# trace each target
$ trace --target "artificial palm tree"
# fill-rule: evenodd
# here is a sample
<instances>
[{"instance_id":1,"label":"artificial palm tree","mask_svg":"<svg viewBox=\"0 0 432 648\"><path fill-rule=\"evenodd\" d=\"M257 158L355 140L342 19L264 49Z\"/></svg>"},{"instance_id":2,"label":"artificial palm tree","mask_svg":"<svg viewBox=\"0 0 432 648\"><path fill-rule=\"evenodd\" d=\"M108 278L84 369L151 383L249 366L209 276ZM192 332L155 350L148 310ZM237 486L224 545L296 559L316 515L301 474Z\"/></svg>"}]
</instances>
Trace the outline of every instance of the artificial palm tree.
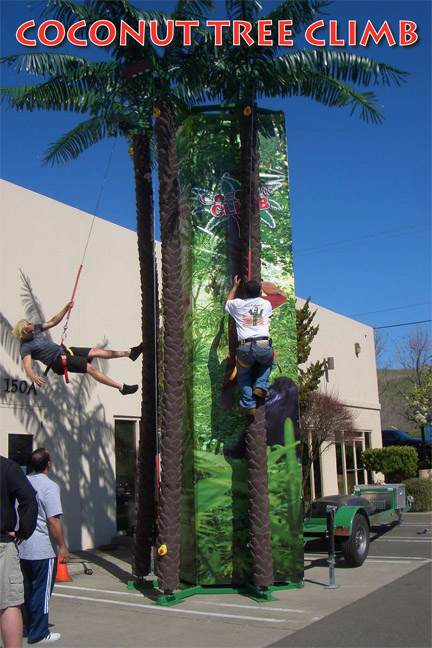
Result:
<instances>
[{"instance_id":1,"label":"artificial palm tree","mask_svg":"<svg viewBox=\"0 0 432 648\"><path fill-rule=\"evenodd\" d=\"M256 99L263 97L284 97L307 96L329 107L349 107L352 113L359 111L362 120L378 123L383 119L377 108L375 95L370 92L360 92L354 85L366 87L372 84L400 84L404 76L402 72L368 58L338 51L320 50L304 50L281 54L276 45L267 46L251 45L234 46L232 30L227 29L223 46L214 47L215 58L208 72L207 83L212 96L237 106L241 149L241 198L242 279L261 280L259 198L258 113ZM249 509L253 579L256 587L265 587L273 583L269 519L268 511L266 441L263 402L259 402L255 417L246 417L246 444L248 463ZM230 20L243 20L256 25L258 18L271 20L273 42L277 43L276 26L281 19L293 20L292 37L298 36L312 23L329 3L318 0L285 0L265 16L260 15L264 6L258 0L226 0L226 11Z\"/></svg>"},{"instance_id":2,"label":"artificial palm tree","mask_svg":"<svg viewBox=\"0 0 432 648\"><path fill-rule=\"evenodd\" d=\"M159 150L160 206L165 333L164 368L164 413L161 432L162 452L164 456L161 486L161 507L170 513L160 519L160 542L169 545L168 557L160 563L160 586L166 591L174 590L178 581L178 531L180 511L180 484L174 490L168 480L181 469L181 445L183 344L181 310L181 285L178 274L181 263L178 233L178 213L176 189L177 171L174 142L175 128L172 98L183 106L202 97L198 80L195 48L191 47L186 53L177 40L161 53L149 45L142 46L133 41L125 48L116 41L104 48L111 57L109 61L91 62L81 57L54 53L39 53L4 57L3 62L30 73L43 76L44 81L35 85L2 89L2 99L17 110L70 110L90 116L51 146L45 158L46 162L65 162L77 158L84 150L105 137L126 136L132 143L137 205L137 227L141 282L143 351L142 396L137 482L136 530L134 540L133 571L140 578L150 572L150 550L154 542L155 506L154 484L157 425L156 361L157 313L155 291L157 282L155 274L153 204L150 159L153 122L152 117L155 99L162 95L156 127ZM67 28L79 18L91 23L102 18L119 24L122 19L135 28L139 20L164 22L165 16L160 12L142 11L126 0L86 0L82 6L66 0L48 0L42 17L60 20ZM179 20L202 19L202 10L211 8L211 0L179 0L171 17ZM173 350L171 344L174 328L177 334Z\"/></svg>"}]
</instances>

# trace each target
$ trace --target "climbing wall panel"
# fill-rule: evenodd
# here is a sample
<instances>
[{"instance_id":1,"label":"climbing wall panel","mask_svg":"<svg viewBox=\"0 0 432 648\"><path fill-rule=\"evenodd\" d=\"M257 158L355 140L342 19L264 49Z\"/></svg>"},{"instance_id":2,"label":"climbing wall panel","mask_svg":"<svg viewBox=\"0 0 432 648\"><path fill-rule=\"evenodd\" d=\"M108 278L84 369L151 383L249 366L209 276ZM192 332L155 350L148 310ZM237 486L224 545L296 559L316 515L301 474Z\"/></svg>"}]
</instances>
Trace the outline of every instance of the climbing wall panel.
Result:
<instances>
[{"instance_id":1,"label":"climbing wall panel","mask_svg":"<svg viewBox=\"0 0 432 648\"><path fill-rule=\"evenodd\" d=\"M187 118L178 129L177 141L180 173L181 224L183 265L183 302L185 321L185 381L181 527L181 578L186 582L203 585L230 585L251 582L250 536L248 514L247 465L245 455L244 419L237 414L238 388L233 376L235 344L234 330L224 309L225 298L231 286L233 275L239 273L241 245L239 223L241 188L239 179L240 149L237 115L197 114ZM292 260L285 125L282 113L259 112L261 258L261 279L274 309L271 325L271 334L281 372L275 367L271 376L272 387L266 403L267 457L270 515L275 582L298 582L303 577L303 555L301 497L301 472L298 460L298 412L294 280ZM292 424L284 427L286 418L291 418Z\"/></svg>"}]
</instances>

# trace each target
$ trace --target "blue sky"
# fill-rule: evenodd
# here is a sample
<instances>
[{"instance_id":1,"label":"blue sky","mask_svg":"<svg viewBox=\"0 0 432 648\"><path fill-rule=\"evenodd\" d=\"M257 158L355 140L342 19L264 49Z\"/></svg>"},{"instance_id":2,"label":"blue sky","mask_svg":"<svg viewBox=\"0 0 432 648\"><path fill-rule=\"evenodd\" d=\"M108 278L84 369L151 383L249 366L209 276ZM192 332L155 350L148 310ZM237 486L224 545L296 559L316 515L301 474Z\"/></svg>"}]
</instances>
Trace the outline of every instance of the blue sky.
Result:
<instances>
[{"instance_id":1,"label":"blue sky","mask_svg":"<svg viewBox=\"0 0 432 648\"><path fill-rule=\"evenodd\" d=\"M399 20L413 20L418 24L419 43L411 47L380 45L349 49L411 73L402 87L374 87L386 119L381 126L366 124L346 109L329 109L305 98L259 102L262 106L284 111L286 119L290 180L296 294L327 308L375 327L392 326L381 331L387 339L385 362L392 364L393 344L416 327L394 325L431 319L431 1L337 0L329 6L327 20L337 20L341 37L346 36L348 20L357 20L359 33L370 19L378 28L386 19L397 35ZM93 214L98 204L96 215L135 230L135 204L133 171L126 140L108 140L92 148L75 161L59 167L43 167L40 160L46 148L80 120L75 115L59 113L17 113L1 108L1 178ZM38 20L37 2L1 0L1 56L26 50L14 38L17 27L26 20ZM27 79L2 66L1 86L25 84ZM168 11L173 3L148 1L135 4L159 9L165 5ZM109 160L109 169L100 199L101 186ZM274 2L264 1L264 11L274 6ZM218 14L222 11L223 3L218 1Z\"/></svg>"}]
</instances>

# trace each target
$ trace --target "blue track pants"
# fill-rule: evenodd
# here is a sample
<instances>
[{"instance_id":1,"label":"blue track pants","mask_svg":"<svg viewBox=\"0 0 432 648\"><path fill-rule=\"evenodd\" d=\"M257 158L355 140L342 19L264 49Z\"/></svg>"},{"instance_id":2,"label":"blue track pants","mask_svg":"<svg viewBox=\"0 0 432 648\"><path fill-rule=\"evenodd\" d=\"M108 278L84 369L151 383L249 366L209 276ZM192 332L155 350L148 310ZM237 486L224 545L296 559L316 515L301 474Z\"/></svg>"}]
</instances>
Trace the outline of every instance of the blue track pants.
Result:
<instances>
[{"instance_id":1,"label":"blue track pants","mask_svg":"<svg viewBox=\"0 0 432 648\"><path fill-rule=\"evenodd\" d=\"M48 618L49 620L49 608L50 600L54 585L57 568L56 558L48 558L50 559L32 560L21 560L21 567L24 579L24 603L22 608L23 616L24 629L27 633L28 639L28 643L32 644L45 638L49 633Z\"/></svg>"}]
</instances>

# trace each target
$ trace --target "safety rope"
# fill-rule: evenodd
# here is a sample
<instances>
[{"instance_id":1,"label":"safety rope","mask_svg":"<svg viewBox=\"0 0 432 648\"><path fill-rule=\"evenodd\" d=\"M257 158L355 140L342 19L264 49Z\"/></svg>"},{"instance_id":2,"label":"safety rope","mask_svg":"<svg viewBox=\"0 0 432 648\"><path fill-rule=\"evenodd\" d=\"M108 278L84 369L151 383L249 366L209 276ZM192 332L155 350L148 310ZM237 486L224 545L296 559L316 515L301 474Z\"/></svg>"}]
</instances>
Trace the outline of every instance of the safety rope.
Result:
<instances>
[{"instance_id":1,"label":"safety rope","mask_svg":"<svg viewBox=\"0 0 432 648\"><path fill-rule=\"evenodd\" d=\"M73 302L76 292L88 247L100 202L106 182L107 177L115 148L116 140L115 138L108 160L104 175L101 184L90 228L87 238L86 243L79 268L77 273L73 290L70 302ZM60 344L61 346L67 337L67 331L69 323L71 311L71 307L69 307L67 312L66 319L63 329Z\"/></svg>"},{"instance_id":2,"label":"safety rope","mask_svg":"<svg viewBox=\"0 0 432 648\"><path fill-rule=\"evenodd\" d=\"M252 187L253 179L252 175L253 171L253 153L252 149L254 140L254 133L255 103L255 84L253 80L252 87L250 113L251 124L250 131L250 145L249 168L249 216L248 239L248 281L251 281L252 275L251 269L252 261Z\"/></svg>"}]
</instances>

